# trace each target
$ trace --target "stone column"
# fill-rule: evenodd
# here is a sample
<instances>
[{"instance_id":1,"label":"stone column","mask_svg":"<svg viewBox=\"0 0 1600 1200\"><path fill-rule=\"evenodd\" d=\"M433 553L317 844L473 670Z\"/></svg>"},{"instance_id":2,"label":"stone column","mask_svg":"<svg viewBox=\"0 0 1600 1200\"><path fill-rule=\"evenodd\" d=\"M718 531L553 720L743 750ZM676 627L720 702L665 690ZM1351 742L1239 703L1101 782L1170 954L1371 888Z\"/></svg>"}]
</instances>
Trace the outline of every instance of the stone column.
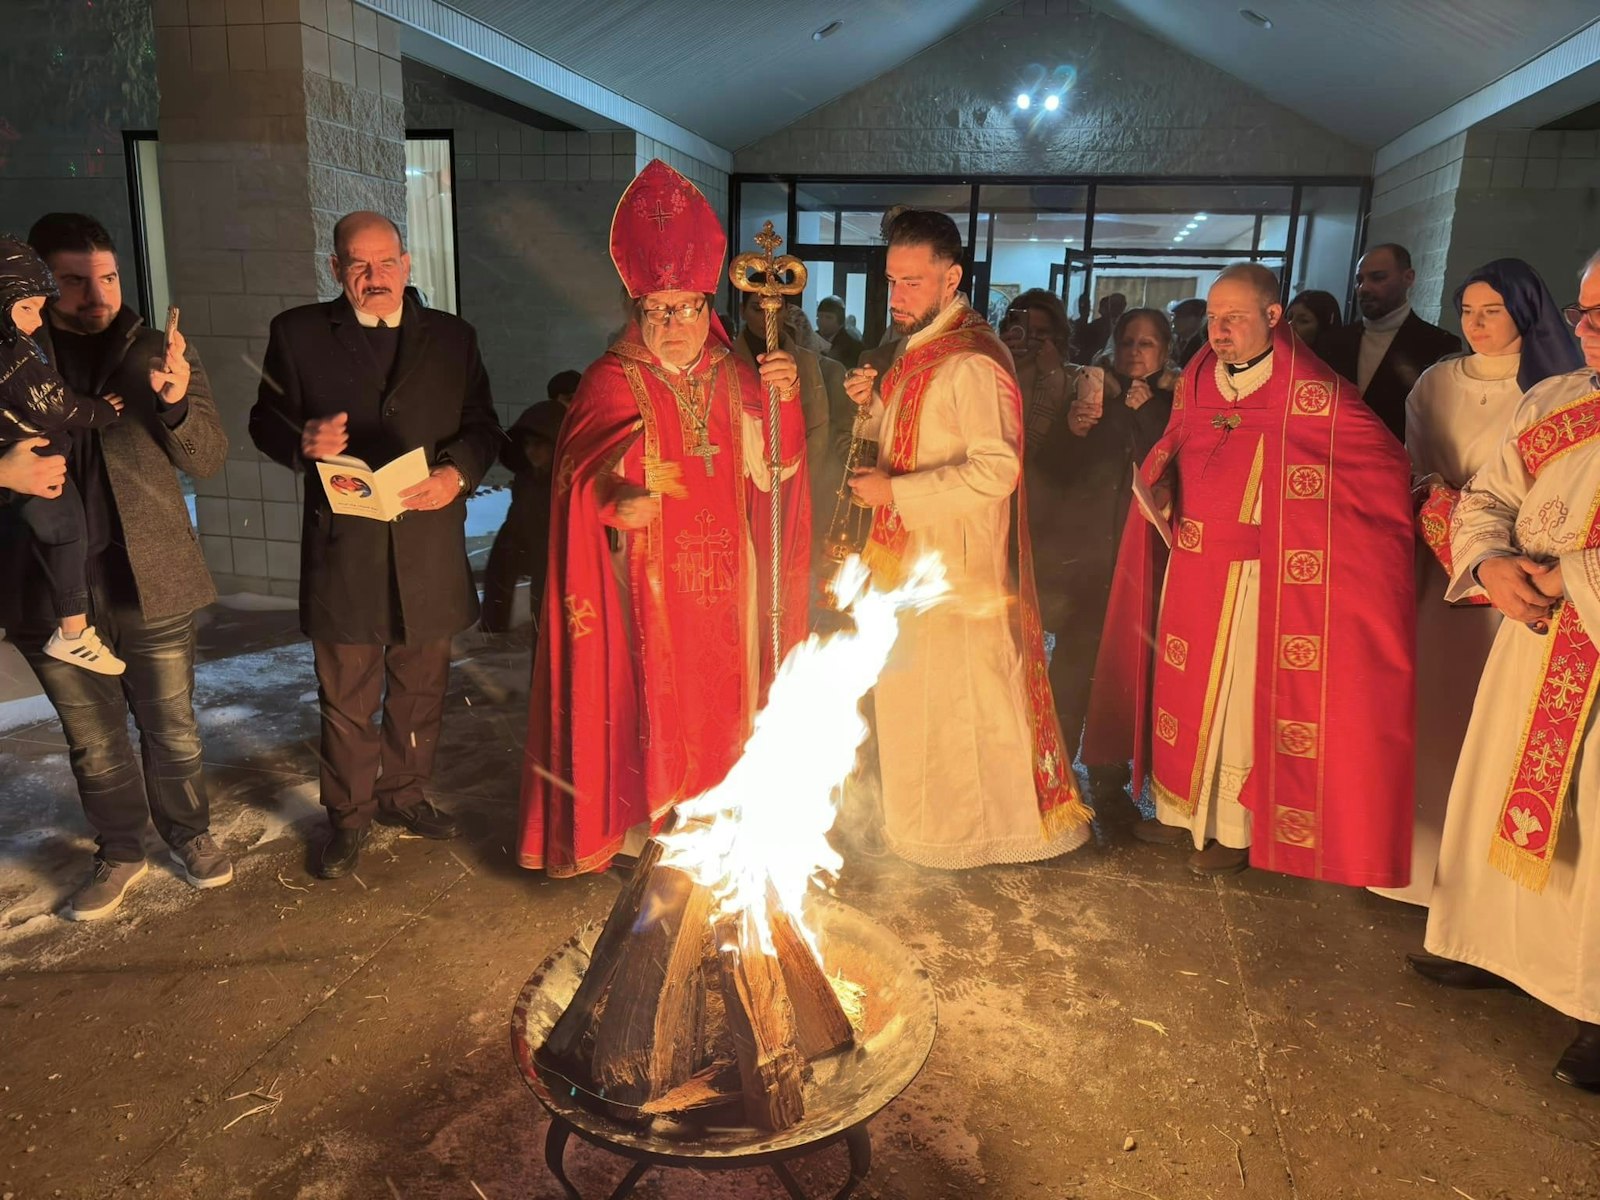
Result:
<instances>
[{"instance_id":1,"label":"stone column","mask_svg":"<svg viewBox=\"0 0 1600 1200\"><path fill-rule=\"evenodd\" d=\"M246 432L270 320L278 311L336 293L327 265L333 222L346 211L369 207L405 223L404 122L397 26L348 0L154 0L163 214L173 302L182 308L181 325L204 359L232 447L224 474L196 484L199 536L220 591L294 596L298 587L300 478L257 454Z\"/></svg>"}]
</instances>

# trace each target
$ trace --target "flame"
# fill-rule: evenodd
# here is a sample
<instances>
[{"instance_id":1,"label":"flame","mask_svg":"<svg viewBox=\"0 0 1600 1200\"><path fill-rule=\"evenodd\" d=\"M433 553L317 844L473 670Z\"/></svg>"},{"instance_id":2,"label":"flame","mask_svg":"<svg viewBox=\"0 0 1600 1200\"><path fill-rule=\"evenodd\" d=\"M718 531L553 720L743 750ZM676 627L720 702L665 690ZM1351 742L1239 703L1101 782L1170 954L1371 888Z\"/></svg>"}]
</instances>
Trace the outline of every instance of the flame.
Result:
<instances>
[{"instance_id":1,"label":"flame","mask_svg":"<svg viewBox=\"0 0 1600 1200\"><path fill-rule=\"evenodd\" d=\"M663 866L674 866L711 890L717 915L751 922L764 952L773 955L769 899L799 923L808 886L825 884L843 864L826 837L835 820L837 789L853 768L856 751L869 732L857 706L881 673L899 633L898 612L910 608L921 610L939 601L949 589L937 555L917 561L901 585L890 592L870 588L868 572L854 556L841 565L834 589L840 607L852 617L856 628L823 639L813 635L793 648L781 666L743 752L723 781L699 796L677 804L675 829L661 836Z\"/></svg>"}]
</instances>

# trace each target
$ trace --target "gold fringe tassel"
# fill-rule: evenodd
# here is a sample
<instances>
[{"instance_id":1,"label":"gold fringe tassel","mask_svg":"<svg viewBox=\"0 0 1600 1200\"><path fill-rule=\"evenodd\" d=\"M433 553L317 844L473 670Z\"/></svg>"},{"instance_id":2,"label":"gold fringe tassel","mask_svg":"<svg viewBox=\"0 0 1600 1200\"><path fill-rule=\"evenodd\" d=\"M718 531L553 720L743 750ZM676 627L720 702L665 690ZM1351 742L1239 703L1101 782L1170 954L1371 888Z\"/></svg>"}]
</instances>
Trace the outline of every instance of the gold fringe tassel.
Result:
<instances>
[{"instance_id":1,"label":"gold fringe tassel","mask_svg":"<svg viewBox=\"0 0 1600 1200\"><path fill-rule=\"evenodd\" d=\"M1496 869L1519 885L1535 893L1542 893L1549 881L1551 862L1547 859L1540 859L1529 854L1497 835L1492 841L1489 853L1489 862Z\"/></svg>"}]
</instances>

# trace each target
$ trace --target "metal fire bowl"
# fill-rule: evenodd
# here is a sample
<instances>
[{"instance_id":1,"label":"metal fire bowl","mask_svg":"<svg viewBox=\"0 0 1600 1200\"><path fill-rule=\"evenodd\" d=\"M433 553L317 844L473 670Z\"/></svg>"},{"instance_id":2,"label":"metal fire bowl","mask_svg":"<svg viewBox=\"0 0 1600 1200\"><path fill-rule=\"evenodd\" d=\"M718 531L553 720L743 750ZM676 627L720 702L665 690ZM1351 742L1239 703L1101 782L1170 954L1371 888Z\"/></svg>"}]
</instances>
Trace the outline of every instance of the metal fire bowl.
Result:
<instances>
[{"instance_id":1,"label":"metal fire bowl","mask_svg":"<svg viewBox=\"0 0 1600 1200\"><path fill-rule=\"evenodd\" d=\"M855 909L816 894L807 903L827 971L865 986L866 994L853 1048L813 1062L813 1077L804 1090L805 1116L795 1125L778 1133L749 1126L711 1126L659 1117L646 1124L628 1124L586 1108L573 1097L571 1084L536 1064L534 1058L575 993L601 926L587 925L537 967L519 997L512 1018L512 1044L518 1066L534 1094L553 1115L564 1119L586 1140L659 1160L763 1159L832 1139L869 1119L898 1096L915 1078L929 1055L937 1029L934 990L926 970L891 932Z\"/></svg>"}]
</instances>

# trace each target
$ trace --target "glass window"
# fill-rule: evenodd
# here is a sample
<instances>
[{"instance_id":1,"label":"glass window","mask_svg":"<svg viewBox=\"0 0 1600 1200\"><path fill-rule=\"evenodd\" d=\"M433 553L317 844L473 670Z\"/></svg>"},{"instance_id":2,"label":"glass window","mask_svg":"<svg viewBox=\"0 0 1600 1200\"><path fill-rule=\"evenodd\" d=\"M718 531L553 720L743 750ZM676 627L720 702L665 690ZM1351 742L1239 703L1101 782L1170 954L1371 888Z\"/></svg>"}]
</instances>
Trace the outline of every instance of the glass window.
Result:
<instances>
[{"instance_id":1,"label":"glass window","mask_svg":"<svg viewBox=\"0 0 1600 1200\"><path fill-rule=\"evenodd\" d=\"M991 316L1004 313L1005 307L1021 292L1037 288L1062 296L1070 257L1083 251L1088 190L1085 186L984 185L979 192L980 229L986 232L992 226L992 240L988 238L988 305Z\"/></svg>"},{"instance_id":2,"label":"glass window","mask_svg":"<svg viewBox=\"0 0 1600 1200\"><path fill-rule=\"evenodd\" d=\"M729 249L731 255L758 250L753 238L762 230L766 221L771 221L776 232L786 240L779 253L786 252L791 239L788 227L788 184L759 181L742 183L739 195L739 225L736 244Z\"/></svg>"},{"instance_id":3,"label":"glass window","mask_svg":"<svg viewBox=\"0 0 1600 1200\"><path fill-rule=\"evenodd\" d=\"M408 134L406 144L407 247L412 261L411 280L428 306L458 314L458 284L453 197L453 147L449 135Z\"/></svg>"},{"instance_id":4,"label":"glass window","mask_svg":"<svg viewBox=\"0 0 1600 1200\"><path fill-rule=\"evenodd\" d=\"M964 184L927 184L888 180L880 182L849 182L803 181L796 185L797 244L845 245L866 246L881 244L881 221L889 208L899 205L945 211L956 223L965 244L969 235L971 186Z\"/></svg>"},{"instance_id":5,"label":"glass window","mask_svg":"<svg viewBox=\"0 0 1600 1200\"><path fill-rule=\"evenodd\" d=\"M1353 264L1361 229L1361 188L1353 186L1303 187L1294 254L1291 295L1310 289L1325 290L1337 297L1342 307L1347 306L1352 284Z\"/></svg>"},{"instance_id":6,"label":"glass window","mask_svg":"<svg viewBox=\"0 0 1600 1200\"><path fill-rule=\"evenodd\" d=\"M1114 185L1097 187L1092 238L1096 249L1144 250L1220 250L1241 258L1263 251L1283 251L1294 191L1291 186Z\"/></svg>"},{"instance_id":7,"label":"glass window","mask_svg":"<svg viewBox=\"0 0 1600 1200\"><path fill-rule=\"evenodd\" d=\"M171 301L168 277L158 159L158 141L155 132L129 132L125 138L128 169L138 295L137 302L148 324L158 328L164 327L167 309Z\"/></svg>"}]
</instances>

